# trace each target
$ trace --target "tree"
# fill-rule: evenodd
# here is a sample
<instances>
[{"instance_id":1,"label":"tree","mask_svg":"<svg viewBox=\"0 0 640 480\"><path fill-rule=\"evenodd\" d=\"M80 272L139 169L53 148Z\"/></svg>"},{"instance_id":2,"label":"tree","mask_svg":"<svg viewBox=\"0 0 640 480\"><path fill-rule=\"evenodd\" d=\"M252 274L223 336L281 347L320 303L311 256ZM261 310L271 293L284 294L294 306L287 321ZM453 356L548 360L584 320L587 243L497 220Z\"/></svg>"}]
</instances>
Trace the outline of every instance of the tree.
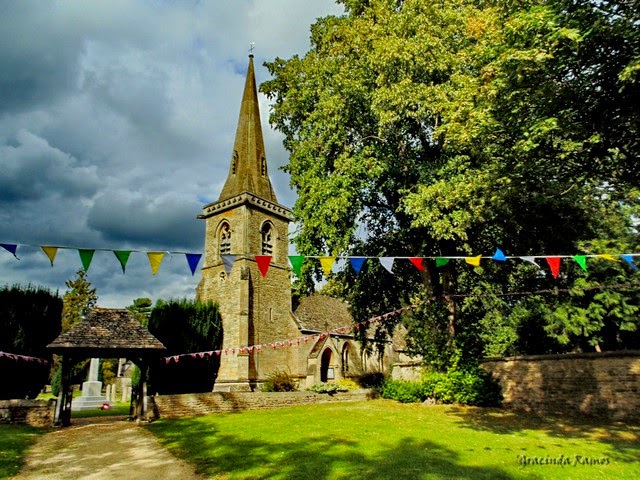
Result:
<instances>
[{"instance_id":1,"label":"tree","mask_svg":"<svg viewBox=\"0 0 640 480\"><path fill-rule=\"evenodd\" d=\"M618 253L622 242L596 243L622 236L638 236L627 208L638 203L636 179L619 173L636 171L638 112L630 101L637 99L638 33L632 20L620 19L623 12L638 20L626 2L481 2L450 0L436 4L423 0L345 1L346 16L321 18L311 27L311 49L305 56L266 63L274 78L260 87L273 102L270 122L285 135L284 144L291 154L287 169L299 197L292 211L299 228L294 242L302 255L429 256L468 256L502 249L522 256L585 251L588 245L606 245L606 252ZM422 273L406 262L396 262L394 276L372 261L358 277L348 270L341 273L356 322L419 299L425 306L406 320L416 348L439 368L482 355L487 349L533 353L585 347L575 336L568 341L552 326L564 318L564 328L573 331L588 318L580 312L562 314L568 299L550 300L545 296L516 297L504 293L574 288L584 277L579 265L568 266L557 281L534 265L490 262L474 269L459 262L439 263L428 260ZM300 280L303 290L311 291L321 269L307 262ZM619 325L634 329L632 298L621 311ZM605 325L591 309L589 336L594 338ZM540 332L543 341L530 342Z\"/></svg>"},{"instance_id":2,"label":"tree","mask_svg":"<svg viewBox=\"0 0 640 480\"><path fill-rule=\"evenodd\" d=\"M45 347L60 334L61 322L62 301L58 295L44 288L29 285L25 287L16 285L11 287L7 286L0 288L0 323L2 331L0 338L0 351L51 361L51 355ZM48 380L49 366L41 363L2 357L0 361L0 399L36 397Z\"/></svg>"},{"instance_id":3,"label":"tree","mask_svg":"<svg viewBox=\"0 0 640 480\"><path fill-rule=\"evenodd\" d=\"M138 319L142 325L147 326L152 309L153 304L151 298L138 298L134 299L133 304L126 308Z\"/></svg>"},{"instance_id":4,"label":"tree","mask_svg":"<svg viewBox=\"0 0 640 480\"><path fill-rule=\"evenodd\" d=\"M166 346L168 356L216 350L220 348L222 340L222 324L217 304L183 300L158 301L149 318L149 331ZM161 394L203 392L212 391L219 364L219 356L208 356L201 357L182 356L177 363L160 362L152 366L149 373L150 390Z\"/></svg>"},{"instance_id":5,"label":"tree","mask_svg":"<svg viewBox=\"0 0 640 480\"><path fill-rule=\"evenodd\" d=\"M98 297L95 288L91 288L92 286L87 278L84 270L81 269L76 272L76 277L65 282L68 289L63 296L62 328L65 332L75 324L80 321L94 308L97 303Z\"/></svg>"}]
</instances>

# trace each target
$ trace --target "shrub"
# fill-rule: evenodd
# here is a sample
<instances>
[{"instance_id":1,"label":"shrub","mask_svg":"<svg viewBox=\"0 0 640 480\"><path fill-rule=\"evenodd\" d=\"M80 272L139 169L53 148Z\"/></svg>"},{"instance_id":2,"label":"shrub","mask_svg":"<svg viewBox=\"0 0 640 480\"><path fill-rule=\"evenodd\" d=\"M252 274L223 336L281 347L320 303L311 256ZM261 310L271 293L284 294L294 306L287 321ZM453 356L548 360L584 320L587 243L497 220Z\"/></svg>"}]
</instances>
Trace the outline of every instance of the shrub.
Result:
<instances>
[{"instance_id":1,"label":"shrub","mask_svg":"<svg viewBox=\"0 0 640 480\"><path fill-rule=\"evenodd\" d=\"M450 370L446 373L434 372L429 372L425 374L421 382L396 381L391 380L386 382L381 393L383 397L405 403L420 402L428 398L434 398L438 403L450 404L455 403L463 405L484 406L496 406L500 404L502 397L499 386L488 373L478 367L464 370Z\"/></svg>"},{"instance_id":2,"label":"shrub","mask_svg":"<svg viewBox=\"0 0 640 480\"><path fill-rule=\"evenodd\" d=\"M386 378L383 372L371 371L369 372L365 372L356 377L355 376L355 381L363 388L382 388L385 383Z\"/></svg>"},{"instance_id":3,"label":"shrub","mask_svg":"<svg viewBox=\"0 0 640 480\"><path fill-rule=\"evenodd\" d=\"M344 379L340 379L337 383L340 387L346 389L347 391L352 390L356 390L360 388L360 384L359 386L353 379L347 378L342 378Z\"/></svg>"},{"instance_id":4,"label":"shrub","mask_svg":"<svg viewBox=\"0 0 640 480\"><path fill-rule=\"evenodd\" d=\"M288 392L297 390L297 382L286 372L282 370L277 370L279 371L272 372L267 378L262 387L262 391L267 392Z\"/></svg>"},{"instance_id":5,"label":"shrub","mask_svg":"<svg viewBox=\"0 0 640 480\"><path fill-rule=\"evenodd\" d=\"M426 397L423 390L423 384L419 382L413 382L398 380L389 380L382 386L381 395L383 398L395 400L402 403L413 403L423 401Z\"/></svg>"},{"instance_id":6,"label":"shrub","mask_svg":"<svg viewBox=\"0 0 640 480\"><path fill-rule=\"evenodd\" d=\"M348 391L348 388L342 386L336 383L319 383L311 386L306 389L316 393L325 393L331 395L340 392L344 392Z\"/></svg>"}]
</instances>

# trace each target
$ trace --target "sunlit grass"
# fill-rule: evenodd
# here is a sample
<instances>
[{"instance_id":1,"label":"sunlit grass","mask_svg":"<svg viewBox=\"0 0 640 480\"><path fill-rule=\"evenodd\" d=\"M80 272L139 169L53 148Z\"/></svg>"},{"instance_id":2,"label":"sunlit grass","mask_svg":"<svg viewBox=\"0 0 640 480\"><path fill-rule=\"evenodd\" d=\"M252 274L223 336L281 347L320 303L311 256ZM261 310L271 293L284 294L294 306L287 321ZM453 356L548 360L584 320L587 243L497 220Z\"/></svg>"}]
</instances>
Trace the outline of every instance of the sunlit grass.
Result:
<instances>
[{"instance_id":1,"label":"sunlit grass","mask_svg":"<svg viewBox=\"0 0 640 480\"><path fill-rule=\"evenodd\" d=\"M640 427L620 424L593 423L554 419L543 419L499 410L442 406L407 405L383 400L362 403L326 404L262 411L256 411L172 420L160 420L147 427L175 454L194 464L199 472L211 478L245 479L249 478L314 479L366 478L415 479L462 478L466 479L559 478L640 478ZM567 465L522 465L523 459L537 459L541 462L567 458ZM575 461L587 459L607 459L605 465L581 465Z\"/></svg>"},{"instance_id":2,"label":"sunlit grass","mask_svg":"<svg viewBox=\"0 0 640 480\"><path fill-rule=\"evenodd\" d=\"M18 472L23 465L25 455L28 449L37 439L39 435L44 433L48 430L22 425L6 425L0 424L0 479L8 478Z\"/></svg>"}]
</instances>

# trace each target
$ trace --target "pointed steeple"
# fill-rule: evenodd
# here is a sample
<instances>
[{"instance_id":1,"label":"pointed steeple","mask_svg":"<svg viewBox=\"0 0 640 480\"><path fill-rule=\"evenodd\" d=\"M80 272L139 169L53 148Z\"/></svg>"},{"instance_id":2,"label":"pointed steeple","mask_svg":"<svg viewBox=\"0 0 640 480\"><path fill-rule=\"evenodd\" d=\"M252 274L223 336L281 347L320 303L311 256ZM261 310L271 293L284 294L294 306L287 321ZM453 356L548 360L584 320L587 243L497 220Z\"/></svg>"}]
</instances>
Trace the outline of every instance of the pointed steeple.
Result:
<instances>
[{"instance_id":1,"label":"pointed steeple","mask_svg":"<svg viewBox=\"0 0 640 480\"><path fill-rule=\"evenodd\" d=\"M278 203L268 175L266 155L261 125L258 99L253 62L253 55L249 55L249 62L232 155L230 167L228 176L219 198L218 202L228 199L245 192L251 193L271 202Z\"/></svg>"}]
</instances>

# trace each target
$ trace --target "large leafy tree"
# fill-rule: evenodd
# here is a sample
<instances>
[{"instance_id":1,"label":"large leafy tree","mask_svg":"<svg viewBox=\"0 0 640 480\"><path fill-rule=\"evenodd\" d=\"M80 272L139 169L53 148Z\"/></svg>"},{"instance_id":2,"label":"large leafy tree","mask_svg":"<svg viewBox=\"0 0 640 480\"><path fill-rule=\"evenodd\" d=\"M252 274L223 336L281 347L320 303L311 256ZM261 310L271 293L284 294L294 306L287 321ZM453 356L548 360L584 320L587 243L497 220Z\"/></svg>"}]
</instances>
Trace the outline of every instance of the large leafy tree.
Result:
<instances>
[{"instance_id":1,"label":"large leafy tree","mask_svg":"<svg viewBox=\"0 0 640 480\"><path fill-rule=\"evenodd\" d=\"M622 246L638 247L631 212L638 200L636 166L638 150L638 87L638 14L629 2L481 2L454 0L435 3L424 0L345 1L346 15L319 19L311 30L311 49L305 56L266 63L274 78L261 87L274 103L270 122L285 135L284 143L291 155L287 169L299 196L293 210L299 229L294 240L299 253L308 255L443 256L486 254L497 247L521 256L586 251L622 253ZM579 265L566 266L558 281L542 274L535 265L510 262L508 267L490 262L474 269L457 261L438 266L431 260L421 275L407 262L397 262L394 277L372 261L358 277L348 270L341 273L357 321L420 297L424 306L407 320L416 349L441 367L485 353L538 352L581 347L579 329L593 347L604 326L591 304L600 300L586 294L586 306L566 309L572 302L543 295L505 296L505 291L537 291L557 288L581 292L603 278L587 278ZM617 328L635 329L630 319L638 299L605 290L606 303L621 295ZM307 262L300 289L311 290L321 271ZM617 269L625 279L629 272Z\"/></svg>"}]
</instances>

